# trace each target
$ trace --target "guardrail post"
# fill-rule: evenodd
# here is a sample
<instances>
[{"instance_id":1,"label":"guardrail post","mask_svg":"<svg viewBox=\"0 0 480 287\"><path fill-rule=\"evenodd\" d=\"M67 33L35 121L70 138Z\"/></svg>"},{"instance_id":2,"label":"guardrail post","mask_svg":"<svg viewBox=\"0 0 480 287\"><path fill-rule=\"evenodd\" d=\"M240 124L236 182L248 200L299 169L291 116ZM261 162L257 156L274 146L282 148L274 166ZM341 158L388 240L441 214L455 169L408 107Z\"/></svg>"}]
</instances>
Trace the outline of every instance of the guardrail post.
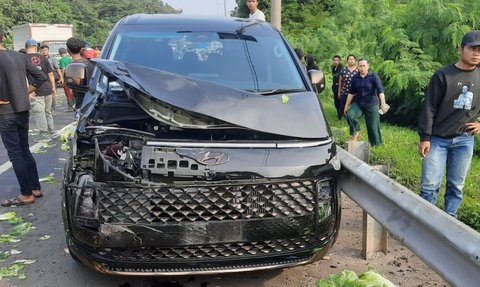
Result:
<instances>
[{"instance_id":1,"label":"guardrail post","mask_svg":"<svg viewBox=\"0 0 480 287\"><path fill-rule=\"evenodd\" d=\"M365 211L363 211L362 246L362 255L364 259L371 259L374 252L380 251L386 254L388 243L388 230L379 223ZM346 150L364 162L368 163L370 156L370 146L368 142L358 141L346 141ZM376 166L374 168L385 174L388 174L388 169L384 166Z\"/></svg>"}]
</instances>

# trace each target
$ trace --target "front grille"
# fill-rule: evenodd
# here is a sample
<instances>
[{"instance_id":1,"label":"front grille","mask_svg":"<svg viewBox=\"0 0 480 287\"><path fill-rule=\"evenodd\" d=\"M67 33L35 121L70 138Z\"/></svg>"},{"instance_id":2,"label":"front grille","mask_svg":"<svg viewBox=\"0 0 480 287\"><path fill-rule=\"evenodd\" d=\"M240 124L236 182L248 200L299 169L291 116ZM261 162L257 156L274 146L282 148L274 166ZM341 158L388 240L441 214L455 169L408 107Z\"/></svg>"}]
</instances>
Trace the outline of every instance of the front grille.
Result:
<instances>
[{"instance_id":1,"label":"front grille","mask_svg":"<svg viewBox=\"0 0 480 287\"><path fill-rule=\"evenodd\" d=\"M243 258L250 256L257 256L268 255L273 256L293 252L300 252L312 247L314 243L318 243L318 239L316 239L311 236L302 236L302 237L291 239L279 239L255 242L214 244L208 245L198 245L178 247L143 247L139 249L129 249L105 248L98 251L103 258L119 261L146 262L155 262L165 260L184 260L225 259Z\"/></svg>"},{"instance_id":2,"label":"front grille","mask_svg":"<svg viewBox=\"0 0 480 287\"><path fill-rule=\"evenodd\" d=\"M149 187L101 186L97 188L100 221L104 223L118 224L200 222L247 219L275 218L308 215L315 211L316 191L315 181L311 180L297 181L268 182L260 184L183 186Z\"/></svg>"}]
</instances>

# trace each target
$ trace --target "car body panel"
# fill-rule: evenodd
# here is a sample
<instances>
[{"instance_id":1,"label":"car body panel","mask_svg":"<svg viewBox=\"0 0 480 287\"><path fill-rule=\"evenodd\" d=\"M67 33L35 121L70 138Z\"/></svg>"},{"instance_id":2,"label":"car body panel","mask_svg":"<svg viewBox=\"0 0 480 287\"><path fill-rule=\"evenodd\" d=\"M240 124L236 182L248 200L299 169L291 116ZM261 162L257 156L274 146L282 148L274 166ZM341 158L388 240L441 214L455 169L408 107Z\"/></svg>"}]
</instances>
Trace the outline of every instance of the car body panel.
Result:
<instances>
[{"instance_id":1,"label":"car body panel","mask_svg":"<svg viewBox=\"0 0 480 287\"><path fill-rule=\"evenodd\" d=\"M328 129L315 93L310 91L308 92L284 94L265 96L238 90L210 82L193 79L174 74L132 64L97 60L97 67L112 75L116 76L121 81L147 94L153 98L149 101L148 99L141 102L132 95L133 99L148 113L157 118L152 102L158 100L182 109L212 117L228 123L255 130L300 138L329 138Z\"/></svg>"}]
</instances>

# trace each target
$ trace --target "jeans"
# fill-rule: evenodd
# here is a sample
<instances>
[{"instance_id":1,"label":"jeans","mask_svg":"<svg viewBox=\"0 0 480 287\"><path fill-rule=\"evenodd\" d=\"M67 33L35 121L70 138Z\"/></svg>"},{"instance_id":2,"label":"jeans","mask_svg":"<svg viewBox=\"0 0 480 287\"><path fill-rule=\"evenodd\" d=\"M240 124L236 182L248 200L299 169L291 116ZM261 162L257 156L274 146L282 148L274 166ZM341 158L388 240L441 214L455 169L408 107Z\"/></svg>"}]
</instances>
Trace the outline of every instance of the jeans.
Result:
<instances>
[{"instance_id":1,"label":"jeans","mask_svg":"<svg viewBox=\"0 0 480 287\"><path fill-rule=\"evenodd\" d=\"M422 162L422 168L421 191L420 196L433 204L436 204L438 194L442 181L444 171L446 166L446 180L445 203L444 210L449 214L456 217L457 210L461 203L463 196L462 192L467 174L472 160L474 143L474 137L466 132L465 134L452 138L445 138L433 136L430 139L431 147L429 152Z\"/></svg>"},{"instance_id":2,"label":"jeans","mask_svg":"<svg viewBox=\"0 0 480 287\"><path fill-rule=\"evenodd\" d=\"M37 128L42 132L54 132L54 124L52 112L52 94L47 96L39 96L32 100L30 105L31 105L30 109L32 113L32 115L35 120Z\"/></svg>"},{"instance_id":3,"label":"jeans","mask_svg":"<svg viewBox=\"0 0 480 287\"><path fill-rule=\"evenodd\" d=\"M350 106L350 108L346 116L347 122L349 126L351 136L360 131L360 127L358 119L363 115L365 115L365 118L369 141L372 146L378 145L382 144L382 139L380 125L379 105L374 105L370 107L361 107L357 102L353 101Z\"/></svg>"},{"instance_id":4,"label":"jeans","mask_svg":"<svg viewBox=\"0 0 480 287\"><path fill-rule=\"evenodd\" d=\"M29 149L28 137L29 121L29 111L5 115L0 115L0 134L4 145L6 149L14 171L20 186L21 195L32 195L32 190L40 190L41 188L36 163Z\"/></svg>"}]
</instances>

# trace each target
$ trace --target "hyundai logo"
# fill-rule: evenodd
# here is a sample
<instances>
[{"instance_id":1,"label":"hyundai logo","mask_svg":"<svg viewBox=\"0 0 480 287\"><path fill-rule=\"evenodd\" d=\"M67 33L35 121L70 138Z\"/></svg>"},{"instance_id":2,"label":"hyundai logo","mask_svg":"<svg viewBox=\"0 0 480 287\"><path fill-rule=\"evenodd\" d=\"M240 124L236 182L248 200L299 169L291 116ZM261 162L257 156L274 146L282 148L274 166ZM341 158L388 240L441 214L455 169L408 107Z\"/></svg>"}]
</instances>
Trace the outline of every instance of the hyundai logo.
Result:
<instances>
[{"instance_id":1,"label":"hyundai logo","mask_svg":"<svg viewBox=\"0 0 480 287\"><path fill-rule=\"evenodd\" d=\"M204 152L198 153L195 159L198 162L205 165L220 165L224 164L230 160L229 156L224 153L220 152L215 152L207 151L209 152Z\"/></svg>"}]
</instances>

